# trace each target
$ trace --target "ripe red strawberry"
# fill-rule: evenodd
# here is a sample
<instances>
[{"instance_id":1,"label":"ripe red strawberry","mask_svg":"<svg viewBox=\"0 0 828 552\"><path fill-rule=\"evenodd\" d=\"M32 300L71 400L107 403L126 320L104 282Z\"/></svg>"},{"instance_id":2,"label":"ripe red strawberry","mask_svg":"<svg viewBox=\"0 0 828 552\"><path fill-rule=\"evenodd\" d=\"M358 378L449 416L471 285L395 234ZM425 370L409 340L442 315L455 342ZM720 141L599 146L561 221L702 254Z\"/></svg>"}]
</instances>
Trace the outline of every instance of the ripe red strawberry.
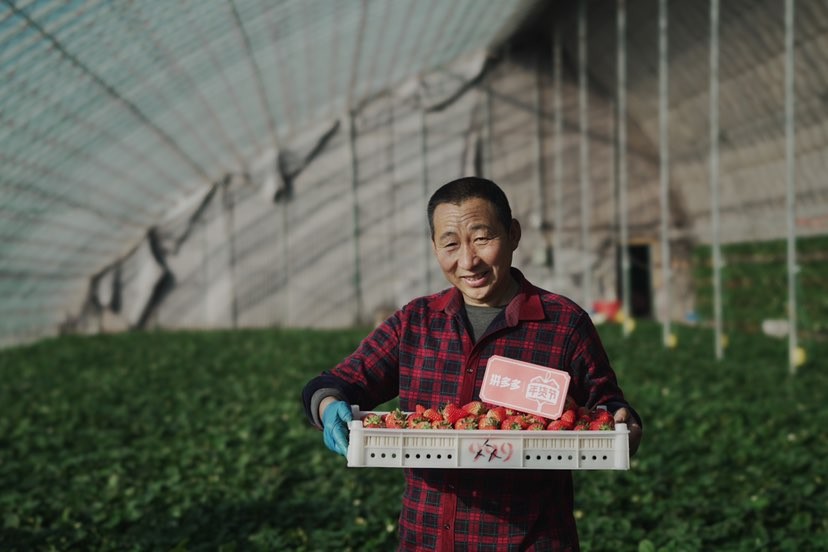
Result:
<instances>
[{"instance_id":1,"label":"ripe red strawberry","mask_svg":"<svg viewBox=\"0 0 828 552\"><path fill-rule=\"evenodd\" d=\"M481 415L477 420L478 424L478 428L482 430L500 430L500 422L493 417L486 415Z\"/></svg>"},{"instance_id":2,"label":"ripe red strawberry","mask_svg":"<svg viewBox=\"0 0 828 552\"><path fill-rule=\"evenodd\" d=\"M591 422L588 420L579 420L575 425L573 429L573 430L578 431L590 430L590 424Z\"/></svg>"},{"instance_id":3,"label":"ripe red strawberry","mask_svg":"<svg viewBox=\"0 0 828 552\"><path fill-rule=\"evenodd\" d=\"M530 423L527 419L525 414L521 413L518 413L506 419L512 419L521 425L521 429L526 429Z\"/></svg>"},{"instance_id":4,"label":"ripe red strawberry","mask_svg":"<svg viewBox=\"0 0 828 552\"><path fill-rule=\"evenodd\" d=\"M499 423L507 418L506 408L501 406L497 406L492 408L487 411L486 416L492 418Z\"/></svg>"},{"instance_id":5,"label":"ripe red strawberry","mask_svg":"<svg viewBox=\"0 0 828 552\"><path fill-rule=\"evenodd\" d=\"M474 430L478 428L477 421L474 416L468 415L468 416L460 419L454 424L454 428L458 430Z\"/></svg>"},{"instance_id":6,"label":"ripe red strawberry","mask_svg":"<svg viewBox=\"0 0 828 552\"><path fill-rule=\"evenodd\" d=\"M554 420L549 423L546 429L549 430L572 430L574 427L574 425L565 423L563 420L559 419L558 420Z\"/></svg>"},{"instance_id":7,"label":"ripe red strawberry","mask_svg":"<svg viewBox=\"0 0 828 552\"><path fill-rule=\"evenodd\" d=\"M486 413L487 409L485 405L482 401L477 400L466 403L462 408L467 412L475 416L478 416Z\"/></svg>"},{"instance_id":8,"label":"ripe red strawberry","mask_svg":"<svg viewBox=\"0 0 828 552\"><path fill-rule=\"evenodd\" d=\"M596 409L592 414L593 421L597 421L605 423L610 423L608 422L615 421L613 415L606 410L602 409Z\"/></svg>"},{"instance_id":9,"label":"ripe red strawberry","mask_svg":"<svg viewBox=\"0 0 828 552\"><path fill-rule=\"evenodd\" d=\"M432 422L432 428L435 429L453 429L453 425L446 420L442 419L441 420Z\"/></svg>"},{"instance_id":10,"label":"ripe red strawberry","mask_svg":"<svg viewBox=\"0 0 828 552\"><path fill-rule=\"evenodd\" d=\"M442 414L433 408L428 408L423 411L421 415L425 418L432 422L444 420Z\"/></svg>"},{"instance_id":11,"label":"ripe red strawberry","mask_svg":"<svg viewBox=\"0 0 828 552\"><path fill-rule=\"evenodd\" d=\"M536 414L529 413L524 416L527 421L530 425L536 423L543 424L541 425L545 426L550 422L547 419Z\"/></svg>"},{"instance_id":12,"label":"ripe red strawberry","mask_svg":"<svg viewBox=\"0 0 828 552\"><path fill-rule=\"evenodd\" d=\"M385 414L384 419L385 427L393 429L400 429L405 427L407 423L407 416L399 409L395 409Z\"/></svg>"},{"instance_id":13,"label":"ripe red strawberry","mask_svg":"<svg viewBox=\"0 0 828 552\"><path fill-rule=\"evenodd\" d=\"M448 403L442 410L443 418L447 421L453 425L460 419L465 417L469 415L468 413L457 405L452 403Z\"/></svg>"},{"instance_id":14,"label":"ripe red strawberry","mask_svg":"<svg viewBox=\"0 0 828 552\"><path fill-rule=\"evenodd\" d=\"M432 422L426 419L422 418L418 418L408 427L411 429L433 429Z\"/></svg>"},{"instance_id":15,"label":"ripe red strawberry","mask_svg":"<svg viewBox=\"0 0 828 552\"><path fill-rule=\"evenodd\" d=\"M574 409L565 410L559 419L565 424L570 426L574 426L577 421L577 411Z\"/></svg>"},{"instance_id":16,"label":"ripe red strawberry","mask_svg":"<svg viewBox=\"0 0 828 552\"><path fill-rule=\"evenodd\" d=\"M427 422L429 427L431 426L431 422L416 412L413 412L408 415L406 422L406 427L413 429L422 422Z\"/></svg>"},{"instance_id":17,"label":"ripe red strawberry","mask_svg":"<svg viewBox=\"0 0 828 552\"><path fill-rule=\"evenodd\" d=\"M426 409L426 407L420 404L416 404L415 407L415 411L413 411L417 414L422 414Z\"/></svg>"},{"instance_id":18,"label":"ripe red strawberry","mask_svg":"<svg viewBox=\"0 0 828 552\"><path fill-rule=\"evenodd\" d=\"M589 424L589 430L596 431L607 431L615 429L613 424L611 427L610 423L594 420Z\"/></svg>"},{"instance_id":19,"label":"ripe red strawberry","mask_svg":"<svg viewBox=\"0 0 828 552\"><path fill-rule=\"evenodd\" d=\"M513 415L506 418L501 424L501 429L506 430L522 430L525 428L524 423L521 417L517 415Z\"/></svg>"},{"instance_id":20,"label":"ripe red strawberry","mask_svg":"<svg viewBox=\"0 0 828 552\"><path fill-rule=\"evenodd\" d=\"M542 423L538 422L534 422L529 424L526 428L526 430L534 431L541 430L545 430L546 426Z\"/></svg>"},{"instance_id":21,"label":"ripe red strawberry","mask_svg":"<svg viewBox=\"0 0 828 552\"><path fill-rule=\"evenodd\" d=\"M375 413L371 413L364 417L362 421L363 423L363 427L370 428L384 428L385 424L383 420L381 415Z\"/></svg>"}]
</instances>

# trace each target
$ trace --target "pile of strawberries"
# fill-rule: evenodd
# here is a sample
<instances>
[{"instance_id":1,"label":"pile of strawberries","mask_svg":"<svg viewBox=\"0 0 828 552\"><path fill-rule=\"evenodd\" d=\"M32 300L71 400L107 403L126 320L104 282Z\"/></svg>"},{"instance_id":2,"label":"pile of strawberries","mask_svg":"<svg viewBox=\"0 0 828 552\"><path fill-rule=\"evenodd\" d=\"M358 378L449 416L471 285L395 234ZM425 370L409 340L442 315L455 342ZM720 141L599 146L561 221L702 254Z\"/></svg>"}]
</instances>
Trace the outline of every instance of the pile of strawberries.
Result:
<instances>
[{"instance_id":1,"label":"pile of strawberries","mask_svg":"<svg viewBox=\"0 0 828 552\"><path fill-rule=\"evenodd\" d=\"M568 395L562 415L558 419L552 420L533 414L516 411L502 406L489 405L481 401L472 401L462 406L451 403L445 405L441 408L427 408L421 405L417 405L414 412L406 413L397 409L384 414L372 413L362 418L363 426L367 428L416 429L497 430L613 430L615 426L612 414L602 409L589 410L579 405Z\"/></svg>"}]
</instances>

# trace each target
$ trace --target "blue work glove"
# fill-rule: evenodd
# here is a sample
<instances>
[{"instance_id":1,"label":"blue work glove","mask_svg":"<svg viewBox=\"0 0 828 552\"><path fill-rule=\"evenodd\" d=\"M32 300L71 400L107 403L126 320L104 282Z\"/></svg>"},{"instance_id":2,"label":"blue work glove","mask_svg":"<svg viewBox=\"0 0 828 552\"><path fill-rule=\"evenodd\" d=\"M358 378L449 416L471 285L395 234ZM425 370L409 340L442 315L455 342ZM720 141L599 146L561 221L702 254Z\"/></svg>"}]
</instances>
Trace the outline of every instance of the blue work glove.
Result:
<instances>
[{"instance_id":1,"label":"blue work glove","mask_svg":"<svg viewBox=\"0 0 828 552\"><path fill-rule=\"evenodd\" d=\"M330 450L343 456L347 456L347 451L349 439L349 431L347 425L352 419L352 413L350 405L344 401L338 400L328 405L322 416L323 432L324 443Z\"/></svg>"}]
</instances>

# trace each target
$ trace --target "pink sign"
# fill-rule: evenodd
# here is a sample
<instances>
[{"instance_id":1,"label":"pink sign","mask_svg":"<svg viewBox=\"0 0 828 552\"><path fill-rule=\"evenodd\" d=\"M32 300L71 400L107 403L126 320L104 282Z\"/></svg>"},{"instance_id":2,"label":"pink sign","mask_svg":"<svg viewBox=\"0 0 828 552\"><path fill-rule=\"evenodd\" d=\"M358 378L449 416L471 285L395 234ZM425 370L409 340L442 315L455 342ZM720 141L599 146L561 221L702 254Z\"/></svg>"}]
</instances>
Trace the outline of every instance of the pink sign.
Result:
<instances>
[{"instance_id":1,"label":"pink sign","mask_svg":"<svg viewBox=\"0 0 828 552\"><path fill-rule=\"evenodd\" d=\"M488 360L480 393L481 399L486 402L524 412L536 414L551 419L556 419L562 414L571 376L566 372L535 364L495 355Z\"/></svg>"}]
</instances>

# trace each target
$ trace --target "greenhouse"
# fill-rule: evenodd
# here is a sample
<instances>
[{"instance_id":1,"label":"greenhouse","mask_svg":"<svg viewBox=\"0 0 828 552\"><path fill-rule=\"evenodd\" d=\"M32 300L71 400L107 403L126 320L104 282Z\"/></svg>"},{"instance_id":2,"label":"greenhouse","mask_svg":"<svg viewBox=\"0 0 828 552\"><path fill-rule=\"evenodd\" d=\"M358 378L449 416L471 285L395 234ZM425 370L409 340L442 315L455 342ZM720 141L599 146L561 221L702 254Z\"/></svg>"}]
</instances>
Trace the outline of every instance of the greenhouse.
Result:
<instances>
[{"instance_id":1,"label":"greenhouse","mask_svg":"<svg viewBox=\"0 0 828 552\"><path fill-rule=\"evenodd\" d=\"M648 431L628 473L576 474L576 514L583 550L818 550L828 548L825 413L828 323L828 4L819 0L148 0L2 0L0 15L0 550L394 550L402 479L396 470L350 470L323 446L321 436L306 423L299 399L305 381L341 361L374 328L413 299L448 288L434 255L425 206L438 187L463 175L489 178L504 190L523 232L513 261L531 283L574 300L593 320L627 395L642 413Z\"/></svg>"}]
</instances>

